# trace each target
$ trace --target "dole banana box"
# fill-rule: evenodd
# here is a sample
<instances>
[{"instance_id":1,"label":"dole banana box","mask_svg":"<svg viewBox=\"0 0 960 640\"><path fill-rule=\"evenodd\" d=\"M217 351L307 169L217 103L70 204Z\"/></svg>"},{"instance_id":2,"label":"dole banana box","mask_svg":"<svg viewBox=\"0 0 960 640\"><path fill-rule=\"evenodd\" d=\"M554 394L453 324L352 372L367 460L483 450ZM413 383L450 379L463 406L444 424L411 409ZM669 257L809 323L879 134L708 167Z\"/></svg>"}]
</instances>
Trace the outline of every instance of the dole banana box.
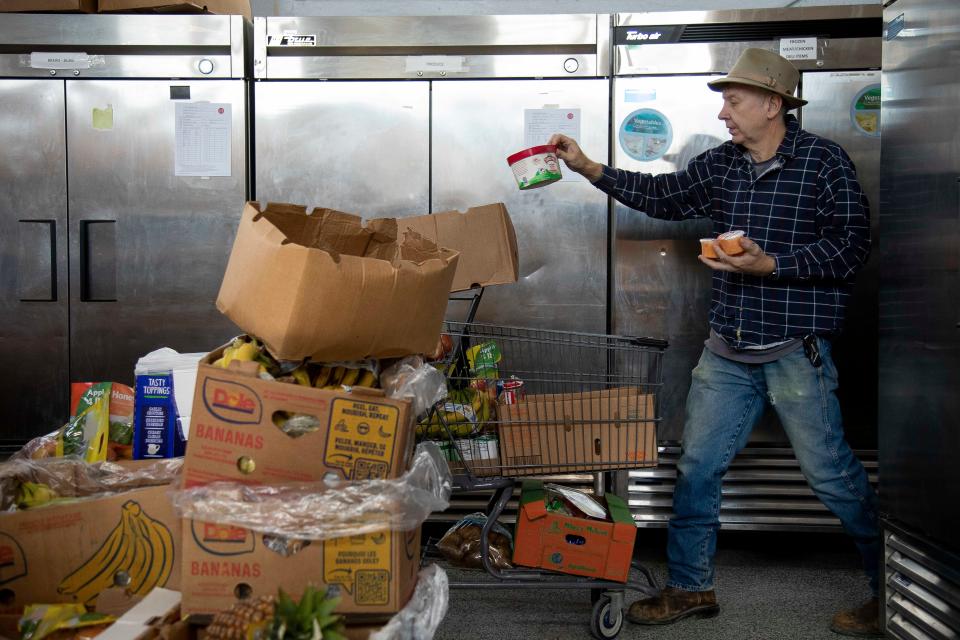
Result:
<instances>
[{"instance_id":1,"label":"dole banana box","mask_svg":"<svg viewBox=\"0 0 960 640\"><path fill-rule=\"evenodd\" d=\"M605 501L608 514L607 520L570 516L547 510L543 481L525 480L522 485L519 516L517 520L513 561L517 565L547 569L565 573L625 582L629 573L636 534L636 525L625 502L616 495L608 493L601 499Z\"/></svg>"},{"instance_id":2,"label":"dole banana box","mask_svg":"<svg viewBox=\"0 0 960 640\"><path fill-rule=\"evenodd\" d=\"M182 609L183 614L206 614L228 609L239 597L275 595L279 587L292 594L299 594L309 585L337 592L342 599L337 612L351 615L351 619L360 621L365 613L372 619L386 617L402 608L415 588L420 556L420 530L373 533L322 541L294 540L259 533L243 528L185 519L183 526Z\"/></svg>"},{"instance_id":3,"label":"dole banana box","mask_svg":"<svg viewBox=\"0 0 960 640\"><path fill-rule=\"evenodd\" d=\"M216 303L218 309L244 331L258 337L276 358L288 360L345 361L433 352L439 340L449 294L457 268L459 253L437 245L414 230L399 227L397 219L387 218L364 221L357 215L319 208L307 213L306 207L287 204L249 202L245 206Z\"/></svg>"},{"instance_id":4,"label":"dole banana box","mask_svg":"<svg viewBox=\"0 0 960 640\"><path fill-rule=\"evenodd\" d=\"M121 583L135 596L143 596L156 587L179 589L181 569L181 522L167 494L169 486L155 486L103 497L90 498L38 508L0 514L0 589L11 594L13 604L69 602L95 606L100 592Z\"/></svg>"},{"instance_id":5,"label":"dole banana box","mask_svg":"<svg viewBox=\"0 0 960 640\"><path fill-rule=\"evenodd\" d=\"M387 399L381 390L354 387L351 392L332 391L260 379L255 363L232 363L230 369L215 367L210 364L221 356L224 346L201 360L198 368L190 435L184 463L184 483L189 487L220 481L236 481L259 484L318 481L331 472L345 479L395 478L405 472L413 452L415 426L410 401ZM288 434L282 427L290 415L305 417L316 426L315 430Z\"/></svg>"}]
</instances>

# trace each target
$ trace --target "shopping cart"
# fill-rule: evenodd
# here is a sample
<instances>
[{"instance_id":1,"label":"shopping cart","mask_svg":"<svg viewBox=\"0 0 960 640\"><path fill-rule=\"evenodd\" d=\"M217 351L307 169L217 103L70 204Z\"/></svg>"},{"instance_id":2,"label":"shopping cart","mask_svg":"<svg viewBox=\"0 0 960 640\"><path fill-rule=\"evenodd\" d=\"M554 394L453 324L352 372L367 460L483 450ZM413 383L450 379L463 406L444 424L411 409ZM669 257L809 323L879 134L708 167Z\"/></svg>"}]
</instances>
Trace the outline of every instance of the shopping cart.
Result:
<instances>
[{"instance_id":1,"label":"shopping cart","mask_svg":"<svg viewBox=\"0 0 960 640\"><path fill-rule=\"evenodd\" d=\"M657 465L656 431L658 398L662 383L662 358L667 345L664 340L478 324L469 322L445 322L444 331L451 347L441 365L448 379L449 397L434 408L417 428L419 437L437 440L447 457L457 489L467 491L492 490L480 539L483 568L493 579L450 583L453 588L527 588L590 589L594 603L590 624L592 634L599 639L617 637L622 625L626 589L653 596L660 588L647 567L633 563L646 582L618 582L563 574L541 569L500 569L490 559L488 537L513 496L519 481L527 476L589 472L594 474L594 495L604 495L612 471ZM477 310L474 303L468 318Z\"/></svg>"}]
</instances>

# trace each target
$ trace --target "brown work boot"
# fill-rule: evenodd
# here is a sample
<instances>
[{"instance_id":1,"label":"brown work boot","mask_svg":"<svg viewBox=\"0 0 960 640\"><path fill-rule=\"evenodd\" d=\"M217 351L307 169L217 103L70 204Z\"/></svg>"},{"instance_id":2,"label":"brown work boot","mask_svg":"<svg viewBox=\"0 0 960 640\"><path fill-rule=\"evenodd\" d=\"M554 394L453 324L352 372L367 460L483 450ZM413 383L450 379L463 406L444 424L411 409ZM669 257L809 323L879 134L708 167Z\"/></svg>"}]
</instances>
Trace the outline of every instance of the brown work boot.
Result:
<instances>
[{"instance_id":1,"label":"brown work boot","mask_svg":"<svg viewBox=\"0 0 960 640\"><path fill-rule=\"evenodd\" d=\"M839 612L833 617L830 628L834 632L842 635L860 637L882 637L879 615L879 599L874 597L857 608Z\"/></svg>"},{"instance_id":2,"label":"brown work boot","mask_svg":"<svg viewBox=\"0 0 960 640\"><path fill-rule=\"evenodd\" d=\"M714 591L693 592L667 587L658 596L636 601L629 608L626 614L626 619L636 624L651 625L661 625L670 624L686 617L697 617L708 618L718 615L719 609Z\"/></svg>"}]
</instances>

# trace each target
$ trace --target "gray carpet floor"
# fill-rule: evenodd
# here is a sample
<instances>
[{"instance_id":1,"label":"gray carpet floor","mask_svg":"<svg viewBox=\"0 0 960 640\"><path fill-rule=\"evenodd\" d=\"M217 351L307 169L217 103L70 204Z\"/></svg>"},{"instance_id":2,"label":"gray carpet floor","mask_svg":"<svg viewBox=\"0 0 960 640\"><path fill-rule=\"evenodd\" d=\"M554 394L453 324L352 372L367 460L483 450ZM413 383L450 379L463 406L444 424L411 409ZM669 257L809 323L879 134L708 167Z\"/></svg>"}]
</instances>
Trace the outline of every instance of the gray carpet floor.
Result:
<instances>
[{"instance_id":1,"label":"gray carpet floor","mask_svg":"<svg viewBox=\"0 0 960 640\"><path fill-rule=\"evenodd\" d=\"M854 544L840 534L800 534L768 532L721 532L718 548L716 588L722 613L714 619L689 619L664 627L636 626L625 620L620 639L673 640L677 639L732 640L838 640L842 638L827 629L834 611L858 605L870 595ZM449 611L436 635L436 640L541 638L559 640L590 638L591 599L587 590L451 589ZM634 556L652 571L662 583L666 576L664 531L640 531ZM485 573L446 567L451 581L484 579ZM627 592L627 603L637 598L637 594Z\"/></svg>"}]
</instances>

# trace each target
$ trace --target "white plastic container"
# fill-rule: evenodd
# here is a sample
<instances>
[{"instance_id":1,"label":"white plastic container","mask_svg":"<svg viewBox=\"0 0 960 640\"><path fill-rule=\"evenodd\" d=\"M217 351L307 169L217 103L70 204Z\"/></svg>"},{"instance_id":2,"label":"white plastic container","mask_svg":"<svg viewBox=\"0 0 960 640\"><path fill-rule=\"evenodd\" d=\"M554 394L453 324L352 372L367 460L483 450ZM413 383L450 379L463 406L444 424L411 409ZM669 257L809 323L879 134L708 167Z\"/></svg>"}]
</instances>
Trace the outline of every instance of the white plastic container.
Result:
<instances>
[{"instance_id":1,"label":"white plastic container","mask_svg":"<svg viewBox=\"0 0 960 640\"><path fill-rule=\"evenodd\" d=\"M507 158L508 164L511 168L520 189L525 190L541 187L557 181L562 178L555 145L542 145L529 148L516 153Z\"/></svg>"}]
</instances>

